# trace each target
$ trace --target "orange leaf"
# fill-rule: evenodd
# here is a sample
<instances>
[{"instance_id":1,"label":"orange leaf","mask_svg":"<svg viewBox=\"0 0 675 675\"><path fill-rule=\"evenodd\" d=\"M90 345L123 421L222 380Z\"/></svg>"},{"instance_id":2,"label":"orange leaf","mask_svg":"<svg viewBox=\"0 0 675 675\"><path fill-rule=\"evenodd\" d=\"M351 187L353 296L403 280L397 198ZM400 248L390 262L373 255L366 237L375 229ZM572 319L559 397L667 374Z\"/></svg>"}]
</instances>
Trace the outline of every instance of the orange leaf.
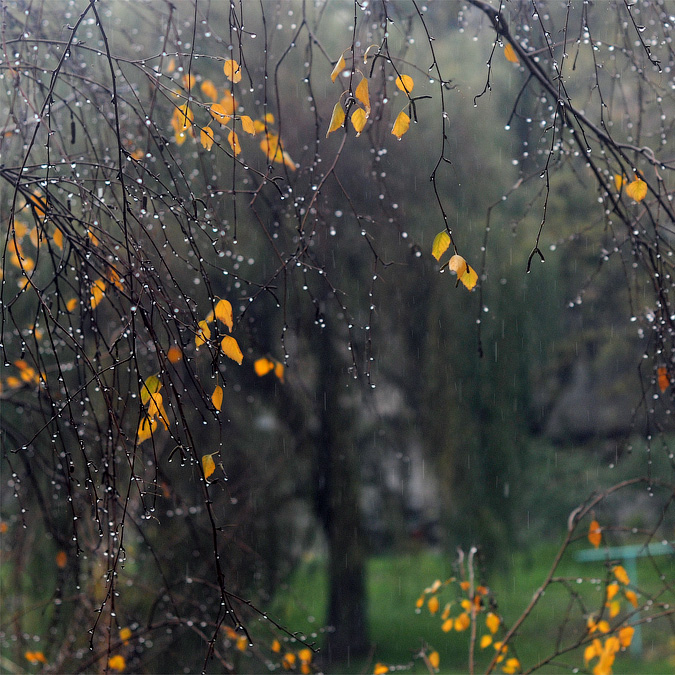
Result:
<instances>
[{"instance_id":1,"label":"orange leaf","mask_svg":"<svg viewBox=\"0 0 675 675\"><path fill-rule=\"evenodd\" d=\"M234 83L238 83L242 78L241 68L235 60L229 59L224 62L223 69L226 77Z\"/></svg>"},{"instance_id":2,"label":"orange leaf","mask_svg":"<svg viewBox=\"0 0 675 675\"><path fill-rule=\"evenodd\" d=\"M627 585L631 582L623 566L618 565L614 567L613 566L612 571L617 580L622 584Z\"/></svg>"},{"instance_id":3,"label":"orange leaf","mask_svg":"<svg viewBox=\"0 0 675 675\"><path fill-rule=\"evenodd\" d=\"M202 466L205 479L209 480L208 479L215 471L216 466L212 455L217 453L211 453L213 454L204 455L202 458Z\"/></svg>"},{"instance_id":4,"label":"orange leaf","mask_svg":"<svg viewBox=\"0 0 675 675\"><path fill-rule=\"evenodd\" d=\"M598 548L601 542L602 537L601 532L601 528L598 522L595 519L590 523L587 537L590 543L596 548Z\"/></svg>"},{"instance_id":5,"label":"orange leaf","mask_svg":"<svg viewBox=\"0 0 675 675\"><path fill-rule=\"evenodd\" d=\"M428 658L430 663L434 669L438 669L439 667L440 661L440 657L438 651L434 651L429 654Z\"/></svg>"},{"instance_id":6,"label":"orange leaf","mask_svg":"<svg viewBox=\"0 0 675 675\"><path fill-rule=\"evenodd\" d=\"M376 663L374 667L373 675L384 675L388 673L389 671L389 667L382 663Z\"/></svg>"},{"instance_id":7,"label":"orange leaf","mask_svg":"<svg viewBox=\"0 0 675 675\"><path fill-rule=\"evenodd\" d=\"M217 410L220 411L222 406L223 396L223 389L219 384L215 388L211 398L212 403Z\"/></svg>"},{"instance_id":8,"label":"orange leaf","mask_svg":"<svg viewBox=\"0 0 675 675\"><path fill-rule=\"evenodd\" d=\"M174 345L168 349L167 353L167 357L170 363L176 363L182 361L183 355L181 349Z\"/></svg>"},{"instance_id":9,"label":"orange leaf","mask_svg":"<svg viewBox=\"0 0 675 675\"><path fill-rule=\"evenodd\" d=\"M519 60L513 47L509 42L504 48L504 55L507 61L518 64Z\"/></svg>"},{"instance_id":10,"label":"orange leaf","mask_svg":"<svg viewBox=\"0 0 675 675\"><path fill-rule=\"evenodd\" d=\"M332 81L334 82L340 73L346 66L346 62L343 55L341 55L332 71L330 76Z\"/></svg>"},{"instance_id":11,"label":"orange leaf","mask_svg":"<svg viewBox=\"0 0 675 675\"><path fill-rule=\"evenodd\" d=\"M433 615L437 613L439 609L439 601L437 596L433 596L429 599L428 603L428 607L431 614Z\"/></svg>"},{"instance_id":12,"label":"orange leaf","mask_svg":"<svg viewBox=\"0 0 675 675\"><path fill-rule=\"evenodd\" d=\"M454 620L453 618L449 618L444 621L444 622L441 627L441 628L443 632L447 632L451 631L454 625Z\"/></svg>"},{"instance_id":13,"label":"orange leaf","mask_svg":"<svg viewBox=\"0 0 675 675\"><path fill-rule=\"evenodd\" d=\"M661 392L663 394L670 385L670 381L666 367L658 367L657 370L658 385Z\"/></svg>"},{"instance_id":14,"label":"orange leaf","mask_svg":"<svg viewBox=\"0 0 675 675\"><path fill-rule=\"evenodd\" d=\"M128 627L123 627L119 632L119 638L126 644L129 639L130 639L132 635L132 630Z\"/></svg>"},{"instance_id":15,"label":"orange leaf","mask_svg":"<svg viewBox=\"0 0 675 675\"><path fill-rule=\"evenodd\" d=\"M488 629L492 634L496 633L498 629L500 624L500 620L498 616L492 612L488 612L486 619L486 625Z\"/></svg>"},{"instance_id":16,"label":"orange leaf","mask_svg":"<svg viewBox=\"0 0 675 675\"><path fill-rule=\"evenodd\" d=\"M220 299L214 309L215 318L227 326L231 333L233 326L233 309L231 304L228 300Z\"/></svg>"},{"instance_id":17,"label":"orange leaf","mask_svg":"<svg viewBox=\"0 0 675 675\"><path fill-rule=\"evenodd\" d=\"M284 382L284 376L285 368L283 364L278 362L277 362L274 369L274 373L278 380L282 383Z\"/></svg>"},{"instance_id":18,"label":"orange leaf","mask_svg":"<svg viewBox=\"0 0 675 675\"><path fill-rule=\"evenodd\" d=\"M454 627L457 632L463 631L470 626L471 620L469 614L464 612L456 618Z\"/></svg>"},{"instance_id":19,"label":"orange leaf","mask_svg":"<svg viewBox=\"0 0 675 675\"><path fill-rule=\"evenodd\" d=\"M54 243L58 246L59 249L63 249L63 234L60 229L57 228L56 227L52 238Z\"/></svg>"},{"instance_id":20,"label":"orange leaf","mask_svg":"<svg viewBox=\"0 0 675 675\"><path fill-rule=\"evenodd\" d=\"M200 86L201 90L204 94L206 96L213 101L217 101L218 94L216 86L214 85L212 81L207 79L202 82Z\"/></svg>"},{"instance_id":21,"label":"orange leaf","mask_svg":"<svg viewBox=\"0 0 675 675\"><path fill-rule=\"evenodd\" d=\"M262 357L254 362L254 370L257 376L260 377L264 376L275 368L275 363L266 357Z\"/></svg>"},{"instance_id":22,"label":"orange leaf","mask_svg":"<svg viewBox=\"0 0 675 675\"><path fill-rule=\"evenodd\" d=\"M303 663L311 663L313 655L311 650L307 648L303 648L298 652L298 656Z\"/></svg>"},{"instance_id":23,"label":"orange leaf","mask_svg":"<svg viewBox=\"0 0 675 675\"><path fill-rule=\"evenodd\" d=\"M253 121L250 116L245 115L241 115L240 120L242 125L242 129L247 133L251 135L256 135L256 129Z\"/></svg>"},{"instance_id":24,"label":"orange leaf","mask_svg":"<svg viewBox=\"0 0 675 675\"><path fill-rule=\"evenodd\" d=\"M626 590L625 590L624 594L626 598L634 608L638 608L638 599L636 593L633 591L628 589Z\"/></svg>"},{"instance_id":25,"label":"orange leaf","mask_svg":"<svg viewBox=\"0 0 675 675\"><path fill-rule=\"evenodd\" d=\"M61 550L56 554L55 561L58 568L62 569L66 567L68 558L66 552Z\"/></svg>"},{"instance_id":26,"label":"orange leaf","mask_svg":"<svg viewBox=\"0 0 675 675\"><path fill-rule=\"evenodd\" d=\"M118 655L111 656L108 660L108 667L113 670L121 672L126 668L126 662L123 656L118 654Z\"/></svg>"},{"instance_id":27,"label":"orange leaf","mask_svg":"<svg viewBox=\"0 0 675 675\"><path fill-rule=\"evenodd\" d=\"M281 645L279 641L280 640L274 639L271 645L271 651L275 653L279 653L281 650Z\"/></svg>"},{"instance_id":28,"label":"orange leaf","mask_svg":"<svg viewBox=\"0 0 675 675\"><path fill-rule=\"evenodd\" d=\"M221 342L221 347L224 354L231 359L241 365L243 358L243 354L236 340L230 336L225 336Z\"/></svg>"},{"instance_id":29,"label":"orange leaf","mask_svg":"<svg viewBox=\"0 0 675 675\"><path fill-rule=\"evenodd\" d=\"M635 630L632 626L625 626L619 630L618 637L622 648L626 648L631 645L632 640Z\"/></svg>"},{"instance_id":30,"label":"orange leaf","mask_svg":"<svg viewBox=\"0 0 675 675\"><path fill-rule=\"evenodd\" d=\"M200 133L200 141L203 147L208 151L210 151L214 143L214 138L213 129L207 126L202 129Z\"/></svg>"},{"instance_id":31,"label":"orange leaf","mask_svg":"<svg viewBox=\"0 0 675 675\"><path fill-rule=\"evenodd\" d=\"M95 309L104 297L106 288L106 283L104 279L100 278L93 282L91 289L90 304L93 310Z\"/></svg>"},{"instance_id":32,"label":"orange leaf","mask_svg":"<svg viewBox=\"0 0 675 675\"><path fill-rule=\"evenodd\" d=\"M401 75L397 77L395 82L398 89L407 93L411 93L414 86L414 82L411 76L405 75Z\"/></svg>"},{"instance_id":33,"label":"orange leaf","mask_svg":"<svg viewBox=\"0 0 675 675\"><path fill-rule=\"evenodd\" d=\"M398 115L396 119L391 133L396 136L399 140L409 129L410 123L410 117L402 110Z\"/></svg>"}]
</instances>

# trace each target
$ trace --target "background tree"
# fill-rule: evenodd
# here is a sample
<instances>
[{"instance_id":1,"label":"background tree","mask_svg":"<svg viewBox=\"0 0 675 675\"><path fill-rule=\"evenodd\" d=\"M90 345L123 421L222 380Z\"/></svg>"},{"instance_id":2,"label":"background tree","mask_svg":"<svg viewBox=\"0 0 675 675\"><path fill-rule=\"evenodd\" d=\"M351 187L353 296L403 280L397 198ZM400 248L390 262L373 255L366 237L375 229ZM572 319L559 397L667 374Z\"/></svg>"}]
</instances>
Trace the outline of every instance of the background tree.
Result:
<instances>
[{"instance_id":1,"label":"background tree","mask_svg":"<svg viewBox=\"0 0 675 675\"><path fill-rule=\"evenodd\" d=\"M569 520L563 552L611 495L639 486L657 498L660 517L638 532L642 543L664 538L672 519L672 457L666 434L654 476L651 444L657 431L669 432L673 354L670 121L673 112L671 26L669 3L585 5L469 1L465 4L401 2L355 3L152 3L132 9L117 3L31 4L3 3L1 193L3 223L2 354L3 536L10 541L2 582L16 589L3 611L2 630L15 636L14 662L26 653L56 670L196 670L256 670L253 661L311 671L319 635L298 635L263 615L267 601L321 527L330 560L328 658L337 662L368 651L364 565L370 533L361 516L364 477L417 446L434 468L442 506L437 510L447 547L480 545L491 563L515 540L530 436L544 429L552 438L592 437L602 421L602 437L644 433L648 457L626 482L584 502ZM578 395L596 382L613 386L612 409L636 408L629 424L600 415L604 407ZM661 593L638 606L672 622L672 584L665 578ZM592 641L589 631L560 642L540 666ZM589 422L571 416L564 396L581 403ZM542 594L513 625L503 636L508 645ZM551 308L565 302L574 306L562 320ZM640 332L614 339L623 322ZM475 607L478 591L472 581L466 601ZM617 361L639 371L631 381Z\"/></svg>"}]
</instances>

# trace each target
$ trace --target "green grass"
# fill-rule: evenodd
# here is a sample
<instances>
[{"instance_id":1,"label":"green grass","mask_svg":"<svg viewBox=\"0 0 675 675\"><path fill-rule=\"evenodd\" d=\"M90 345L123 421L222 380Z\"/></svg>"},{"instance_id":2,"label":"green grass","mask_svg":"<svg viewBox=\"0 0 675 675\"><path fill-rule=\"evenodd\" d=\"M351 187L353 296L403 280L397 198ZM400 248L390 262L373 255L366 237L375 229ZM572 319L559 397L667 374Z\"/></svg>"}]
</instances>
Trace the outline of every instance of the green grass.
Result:
<instances>
[{"instance_id":1,"label":"green grass","mask_svg":"<svg viewBox=\"0 0 675 675\"><path fill-rule=\"evenodd\" d=\"M452 575L451 560L437 553L419 552L414 554L371 558L368 564L369 621L373 653L370 659L339 665L338 673L369 673L377 660L393 666L407 664L424 642L440 652L442 673L466 673L469 631L442 633L440 616L431 616L426 608L416 614L415 603L422 590L436 579L445 579ZM281 590L272 613L293 629L317 634L319 638L326 605L326 583L325 566L320 559L303 565L294 575L287 589ZM547 574L556 551L554 546L542 545L533 551L513 555L508 570L494 572L489 584L497 599L499 612L509 624L515 621ZM569 601L569 592L561 585L554 585L546 594L528 620L522 625L516 647L524 667L530 667L552 653ZM669 625L663 621L642 626L643 658L637 661L627 652L618 653L613 673L670 673L675 669L672 657L674 643ZM577 584L576 579L604 578L605 570L603 563L579 563L568 553L558 570L557 576L571 578L570 587L586 604L588 611L599 608L604 591L602 586L585 581ZM646 559L638 563L639 584L641 588L654 590L659 587L657 573ZM583 671L583 652L575 651L556 662ZM675 561L664 557L655 559L668 579L675 579ZM494 652L489 648L477 655L477 672L481 672ZM441 607L456 595L454 589L447 589L441 597ZM574 625L577 629L582 621L580 610L574 610ZM539 672L565 672L559 667L548 665ZM419 662L413 672L427 672ZM577 548L586 548L581 541Z\"/></svg>"}]
</instances>

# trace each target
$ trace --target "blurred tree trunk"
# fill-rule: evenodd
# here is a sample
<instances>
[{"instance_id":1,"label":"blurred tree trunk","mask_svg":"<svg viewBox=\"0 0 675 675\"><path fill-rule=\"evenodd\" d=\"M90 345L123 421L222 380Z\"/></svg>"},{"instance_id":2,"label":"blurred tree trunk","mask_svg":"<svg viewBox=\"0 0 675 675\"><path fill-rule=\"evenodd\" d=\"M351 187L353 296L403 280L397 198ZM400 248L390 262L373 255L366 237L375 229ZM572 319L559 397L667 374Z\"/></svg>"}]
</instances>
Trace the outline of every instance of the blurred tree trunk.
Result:
<instances>
[{"instance_id":1,"label":"blurred tree trunk","mask_svg":"<svg viewBox=\"0 0 675 675\"><path fill-rule=\"evenodd\" d=\"M346 389L346 367L332 340L325 334L321 334L318 341L319 369L317 387L319 394L318 407L320 426L317 434L315 506L327 537L329 552L329 599L327 623L335 629L328 634L325 656L330 663L342 662L368 651L368 638L366 625L365 554L360 518L360 469L352 425L356 420L349 413L349 408L355 407L354 394Z\"/></svg>"}]
</instances>

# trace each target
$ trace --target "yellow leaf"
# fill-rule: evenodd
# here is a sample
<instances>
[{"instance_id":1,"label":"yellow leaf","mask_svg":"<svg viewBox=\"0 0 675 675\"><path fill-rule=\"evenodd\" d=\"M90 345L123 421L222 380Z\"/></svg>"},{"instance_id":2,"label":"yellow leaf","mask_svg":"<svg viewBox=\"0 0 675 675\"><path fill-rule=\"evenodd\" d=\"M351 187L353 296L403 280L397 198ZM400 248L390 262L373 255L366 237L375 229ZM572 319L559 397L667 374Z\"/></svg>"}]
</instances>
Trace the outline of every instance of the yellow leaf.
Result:
<instances>
[{"instance_id":1,"label":"yellow leaf","mask_svg":"<svg viewBox=\"0 0 675 675\"><path fill-rule=\"evenodd\" d=\"M610 631L610 627L609 623L605 620L602 620L598 622L597 627L599 631L603 633L607 633Z\"/></svg>"},{"instance_id":2,"label":"yellow leaf","mask_svg":"<svg viewBox=\"0 0 675 675\"><path fill-rule=\"evenodd\" d=\"M584 651L584 661L587 665L588 662L594 658L598 657L602 652L602 646L599 640L595 639L592 643L587 646Z\"/></svg>"},{"instance_id":3,"label":"yellow leaf","mask_svg":"<svg viewBox=\"0 0 675 675\"><path fill-rule=\"evenodd\" d=\"M233 326L233 311L231 303L225 299L220 299L216 304L214 310L215 318L227 326L231 333Z\"/></svg>"},{"instance_id":4,"label":"yellow leaf","mask_svg":"<svg viewBox=\"0 0 675 675\"><path fill-rule=\"evenodd\" d=\"M130 639L132 635L132 630L128 627L123 627L119 632L119 638L126 643Z\"/></svg>"},{"instance_id":5,"label":"yellow leaf","mask_svg":"<svg viewBox=\"0 0 675 675\"><path fill-rule=\"evenodd\" d=\"M470 626L471 620L469 614L464 612L456 618L454 627L457 632L463 631Z\"/></svg>"},{"instance_id":6,"label":"yellow leaf","mask_svg":"<svg viewBox=\"0 0 675 675\"><path fill-rule=\"evenodd\" d=\"M296 167L295 163L292 159L288 152L284 151L283 153L282 151L282 158L283 164L293 171L295 171Z\"/></svg>"},{"instance_id":7,"label":"yellow leaf","mask_svg":"<svg viewBox=\"0 0 675 675\"><path fill-rule=\"evenodd\" d=\"M93 282L90 290L91 294L90 299L90 304L93 310L95 309L104 297L106 288L106 283L104 279L100 278Z\"/></svg>"},{"instance_id":8,"label":"yellow leaf","mask_svg":"<svg viewBox=\"0 0 675 675\"><path fill-rule=\"evenodd\" d=\"M170 363L177 363L181 361L183 357L182 351L178 346L172 345L167 352L167 357Z\"/></svg>"},{"instance_id":9,"label":"yellow leaf","mask_svg":"<svg viewBox=\"0 0 675 675\"><path fill-rule=\"evenodd\" d=\"M144 405L148 403L152 395L158 393L162 387L162 383L157 375L150 375L145 381L141 389L141 401Z\"/></svg>"},{"instance_id":10,"label":"yellow leaf","mask_svg":"<svg viewBox=\"0 0 675 675\"><path fill-rule=\"evenodd\" d=\"M225 75L228 79L234 83L238 83L242 78L241 68L236 60L229 59L224 62L223 70Z\"/></svg>"},{"instance_id":11,"label":"yellow leaf","mask_svg":"<svg viewBox=\"0 0 675 675\"><path fill-rule=\"evenodd\" d=\"M326 136L327 137L333 132L340 128L343 124L345 119L345 112L339 100L335 105L332 114L328 130Z\"/></svg>"},{"instance_id":12,"label":"yellow leaf","mask_svg":"<svg viewBox=\"0 0 675 675\"><path fill-rule=\"evenodd\" d=\"M271 645L271 651L275 653L279 653L281 650L281 645L279 641L280 640L274 639Z\"/></svg>"},{"instance_id":13,"label":"yellow leaf","mask_svg":"<svg viewBox=\"0 0 675 675\"><path fill-rule=\"evenodd\" d=\"M201 90L204 94L207 97L213 101L217 101L218 94L216 86L214 85L212 81L207 79L202 82L200 86Z\"/></svg>"},{"instance_id":14,"label":"yellow leaf","mask_svg":"<svg viewBox=\"0 0 675 675\"><path fill-rule=\"evenodd\" d=\"M208 340L211 336L211 332L209 327L207 321L200 321L198 324L198 330L195 336L195 346L198 348Z\"/></svg>"},{"instance_id":15,"label":"yellow leaf","mask_svg":"<svg viewBox=\"0 0 675 675\"><path fill-rule=\"evenodd\" d=\"M434 651L429 654L428 658L430 663L434 669L438 669L439 667L440 661L440 657L438 651Z\"/></svg>"},{"instance_id":16,"label":"yellow leaf","mask_svg":"<svg viewBox=\"0 0 675 675\"><path fill-rule=\"evenodd\" d=\"M366 118L369 116L371 108L369 96L368 80L364 77L360 82L356 89L355 94L355 98L363 104L365 108L365 112Z\"/></svg>"},{"instance_id":17,"label":"yellow leaf","mask_svg":"<svg viewBox=\"0 0 675 675\"><path fill-rule=\"evenodd\" d=\"M212 403L217 410L220 411L222 406L223 396L223 389L219 384L215 388L211 398Z\"/></svg>"},{"instance_id":18,"label":"yellow leaf","mask_svg":"<svg viewBox=\"0 0 675 675\"><path fill-rule=\"evenodd\" d=\"M107 275L110 282L118 289L123 291L124 287L122 279L117 271L114 267L110 267Z\"/></svg>"},{"instance_id":19,"label":"yellow leaf","mask_svg":"<svg viewBox=\"0 0 675 675\"><path fill-rule=\"evenodd\" d=\"M467 272L468 266L465 260L462 256L456 254L451 257L449 261L448 266L451 271L455 272L459 280Z\"/></svg>"},{"instance_id":20,"label":"yellow leaf","mask_svg":"<svg viewBox=\"0 0 675 675\"><path fill-rule=\"evenodd\" d=\"M242 129L247 133L251 135L256 135L256 128L254 123L251 117L246 115L241 115L240 120L242 125Z\"/></svg>"},{"instance_id":21,"label":"yellow leaf","mask_svg":"<svg viewBox=\"0 0 675 675\"><path fill-rule=\"evenodd\" d=\"M509 42L504 48L504 55L507 61L518 64L519 60L517 55L513 47Z\"/></svg>"},{"instance_id":22,"label":"yellow leaf","mask_svg":"<svg viewBox=\"0 0 675 675\"><path fill-rule=\"evenodd\" d=\"M366 110L365 112L362 108L356 108L352 114L351 118L351 122L353 127L356 132L356 136L359 137L364 128L367 120Z\"/></svg>"},{"instance_id":23,"label":"yellow leaf","mask_svg":"<svg viewBox=\"0 0 675 675\"><path fill-rule=\"evenodd\" d=\"M207 480L215 471L216 466L212 455L217 453L211 453L213 454L204 455L202 458L202 464L204 476Z\"/></svg>"},{"instance_id":24,"label":"yellow leaf","mask_svg":"<svg viewBox=\"0 0 675 675\"><path fill-rule=\"evenodd\" d=\"M491 635L486 635L488 634L481 636L480 644L480 648L483 649L490 645L491 644L493 639Z\"/></svg>"},{"instance_id":25,"label":"yellow leaf","mask_svg":"<svg viewBox=\"0 0 675 675\"><path fill-rule=\"evenodd\" d=\"M589 542L596 548L598 548L601 542L602 536L601 532L601 528L598 522L594 518L590 523L587 537Z\"/></svg>"},{"instance_id":26,"label":"yellow leaf","mask_svg":"<svg viewBox=\"0 0 675 675\"><path fill-rule=\"evenodd\" d=\"M398 115L396 119L391 133L396 136L399 140L409 129L410 123L410 117L402 110Z\"/></svg>"},{"instance_id":27,"label":"yellow leaf","mask_svg":"<svg viewBox=\"0 0 675 675\"><path fill-rule=\"evenodd\" d=\"M475 286L479 277L473 268L467 265L467 270L459 279L466 288L471 291Z\"/></svg>"},{"instance_id":28,"label":"yellow leaf","mask_svg":"<svg viewBox=\"0 0 675 675\"><path fill-rule=\"evenodd\" d=\"M648 189L647 183L639 178L637 178L626 186L626 194L631 198L638 202L642 201L647 195Z\"/></svg>"},{"instance_id":29,"label":"yellow leaf","mask_svg":"<svg viewBox=\"0 0 675 675\"><path fill-rule=\"evenodd\" d=\"M492 612L488 612L486 619L486 625L488 629L492 634L496 633L501 623L499 617Z\"/></svg>"},{"instance_id":30,"label":"yellow leaf","mask_svg":"<svg viewBox=\"0 0 675 675\"><path fill-rule=\"evenodd\" d=\"M227 112L227 108L221 103L215 103L210 106L209 111L211 115L216 121L222 125L226 125L232 114Z\"/></svg>"},{"instance_id":31,"label":"yellow leaf","mask_svg":"<svg viewBox=\"0 0 675 675\"><path fill-rule=\"evenodd\" d=\"M59 249L63 249L63 234L60 229L57 228L56 227L52 238L54 243L58 246Z\"/></svg>"},{"instance_id":32,"label":"yellow leaf","mask_svg":"<svg viewBox=\"0 0 675 675\"><path fill-rule=\"evenodd\" d=\"M622 187L625 183L626 181L626 177L618 174L615 174L614 179L615 188L617 192L620 192Z\"/></svg>"},{"instance_id":33,"label":"yellow leaf","mask_svg":"<svg viewBox=\"0 0 675 675\"><path fill-rule=\"evenodd\" d=\"M283 364L279 362L277 362L274 368L274 373L278 380L282 383L284 383L284 378L285 368Z\"/></svg>"},{"instance_id":34,"label":"yellow leaf","mask_svg":"<svg viewBox=\"0 0 675 675\"><path fill-rule=\"evenodd\" d=\"M228 135L228 142L232 149L235 156L241 153L241 147L239 141L238 136L235 131L230 131Z\"/></svg>"},{"instance_id":35,"label":"yellow leaf","mask_svg":"<svg viewBox=\"0 0 675 675\"><path fill-rule=\"evenodd\" d=\"M184 132L191 127L194 117L193 111L189 107L187 103L174 109L172 120L172 126L177 134Z\"/></svg>"},{"instance_id":36,"label":"yellow leaf","mask_svg":"<svg viewBox=\"0 0 675 675\"><path fill-rule=\"evenodd\" d=\"M435 237L433 241L432 248L432 256L439 262L441 257L449 247L451 243L451 238L447 231L444 230L438 233Z\"/></svg>"},{"instance_id":37,"label":"yellow leaf","mask_svg":"<svg viewBox=\"0 0 675 675\"><path fill-rule=\"evenodd\" d=\"M71 298L66 304L66 308L68 312L71 312L77 307L78 303L78 299L76 298Z\"/></svg>"},{"instance_id":38,"label":"yellow leaf","mask_svg":"<svg viewBox=\"0 0 675 675\"><path fill-rule=\"evenodd\" d=\"M254 363L254 370L257 376L261 377L265 375L274 369L275 363L271 360L265 357L257 359Z\"/></svg>"},{"instance_id":39,"label":"yellow leaf","mask_svg":"<svg viewBox=\"0 0 675 675\"><path fill-rule=\"evenodd\" d=\"M188 91L191 90L194 85L196 81L196 79L194 75L190 75L186 74L182 76L182 83L184 88L188 90Z\"/></svg>"},{"instance_id":40,"label":"yellow leaf","mask_svg":"<svg viewBox=\"0 0 675 675\"><path fill-rule=\"evenodd\" d=\"M126 661L122 655L113 655L108 660L108 667L113 670L121 672L126 668Z\"/></svg>"},{"instance_id":41,"label":"yellow leaf","mask_svg":"<svg viewBox=\"0 0 675 675\"><path fill-rule=\"evenodd\" d=\"M343 55L341 55L332 71L330 76L332 81L334 82L340 73L346 66L346 62Z\"/></svg>"},{"instance_id":42,"label":"yellow leaf","mask_svg":"<svg viewBox=\"0 0 675 675\"><path fill-rule=\"evenodd\" d=\"M613 566L612 571L617 580L624 585L627 585L631 582L623 566L618 565L614 567Z\"/></svg>"},{"instance_id":43,"label":"yellow leaf","mask_svg":"<svg viewBox=\"0 0 675 675\"><path fill-rule=\"evenodd\" d=\"M307 648L303 648L298 652L298 656L303 663L311 663L313 655L311 650Z\"/></svg>"},{"instance_id":44,"label":"yellow leaf","mask_svg":"<svg viewBox=\"0 0 675 675\"><path fill-rule=\"evenodd\" d=\"M384 675L389 672L389 667L382 663L376 663L374 668L373 675Z\"/></svg>"},{"instance_id":45,"label":"yellow leaf","mask_svg":"<svg viewBox=\"0 0 675 675\"><path fill-rule=\"evenodd\" d=\"M264 116L264 121L269 124L274 124L275 120L273 114L268 112Z\"/></svg>"},{"instance_id":46,"label":"yellow leaf","mask_svg":"<svg viewBox=\"0 0 675 675\"><path fill-rule=\"evenodd\" d=\"M416 608L420 609L423 606L424 602L424 595L421 595L416 601Z\"/></svg>"},{"instance_id":47,"label":"yellow leaf","mask_svg":"<svg viewBox=\"0 0 675 675\"><path fill-rule=\"evenodd\" d=\"M414 82L411 76L405 75L401 75L397 77L395 82L398 89L402 91L407 92L408 94L412 92L414 86Z\"/></svg>"},{"instance_id":48,"label":"yellow leaf","mask_svg":"<svg viewBox=\"0 0 675 675\"><path fill-rule=\"evenodd\" d=\"M624 593L625 597L634 608L638 608L638 599L636 594L633 590L626 589Z\"/></svg>"},{"instance_id":49,"label":"yellow leaf","mask_svg":"<svg viewBox=\"0 0 675 675\"><path fill-rule=\"evenodd\" d=\"M45 216L47 208L47 204L45 200L40 196L38 192L34 192L33 194L28 197L35 214L39 219L43 219Z\"/></svg>"},{"instance_id":50,"label":"yellow leaf","mask_svg":"<svg viewBox=\"0 0 675 675\"><path fill-rule=\"evenodd\" d=\"M291 652L287 652L284 656L282 660L282 666L287 670L291 669L294 667L296 660L296 655Z\"/></svg>"},{"instance_id":51,"label":"yellow leaf","mask_svg":"<svg viewBox=\"0 0 675 675\"><path fill-rule=\"evenodd\" d=\"M243 358L243 354L236 340L230 336L225 336L221 342L221 347L224 354L231 359L241 365Z\"/></svg>"},{"instance_id":52,"label":"yellow leaf","mask_svg":"<svg viewBox=\"0 0 675 675\"><path fill-rule=\"evenodd\" d=\"M158 416L165 429L168 429L168 425L169 423L167 415L163 405L163 396L158 393L154 393L149 396L147 413L150 418L154 419Z\"/></svg>"},{"instance_id":53,"label":"yellow leaf","mask_svg":"<svg viewBox=\"0 0 675 675\"><path fill-rule=\"evenodd\" d=\"M620 602L616 601L612 601L609 605L609 615L610 619L612 619L616 617L620 612Z\"/></svg>"},{"instance_id":54,"label":"yellow leaf","mask_svg":"<svg viewBox=\"0 0 675 675\"><path fill-rule=\"evenodd\" d=\"M137 441L139 444L150 438L156 429L158 424L156 419L148 417L147 415L144 415L139 425L139 428L137 434Z\"/></svg>"},{"instance_id":55,"label":"yellow leaf","mask_svg":"<svg viewBox=\"0 0 675 675\"><path fill-rule=\"evenodd\" d=\"M213 129L210 127L204 127L200 133L200 141L203 147L208 151L210 151L214 143L214 138Z\"/></svg>"},{"instance_id":56,"label":"yellow leaf","mask_svg":"<svg viewBox=\"0 0 675 675\"><path fill-rule=\"evenodd\" d=\"M502 668L502 672L508 675L511 675L517 672L520 668L520 661L516 658L512 657L507 660L505 664Z\"/></svg>"},{"instance_id":57,"label":"yellow leaf","mask_svg":"<svg viewBox=\"0 0 675 675\"><path fill-rule=\"evenodd\" d=\"M635 630L632 626L625 626L619 630L618 635L619 640L621 647L625 649L631 644L632 640Z\"/></svg>"},{"instance_id":58,"label":"yellow leaf","mask_svg":"<svg viewBox=\"0 0 675 675\"><path fill-rule=\"evenodd\" d=\"M443 632L448 632L452 630L454 625L454 620L453 618L449 618L444 621L444 622L441 627Z\"/></svg>"},{"instance_id":59,"label":"yellow leaf","mask_svg":"<svg viewBox=\"0 0 675 675\"><path fill-rule=\"evenodd\" d=\"M619 590L619 586L616 582L612 582L607 586L606 593L606 600L607 602L611 601Z\"/></svg>"},{"instance_id":60,"label":"yellow leaf","mask_svg":"<svg viewBox=\"0 0 675 675\"><path fill-rule=\"evenodd\" d=\"M428 608L431 614L433 615L437 613L439 609L439 602L438 597L434 595L428 601Z\"/></svg>"}]
</instances>

